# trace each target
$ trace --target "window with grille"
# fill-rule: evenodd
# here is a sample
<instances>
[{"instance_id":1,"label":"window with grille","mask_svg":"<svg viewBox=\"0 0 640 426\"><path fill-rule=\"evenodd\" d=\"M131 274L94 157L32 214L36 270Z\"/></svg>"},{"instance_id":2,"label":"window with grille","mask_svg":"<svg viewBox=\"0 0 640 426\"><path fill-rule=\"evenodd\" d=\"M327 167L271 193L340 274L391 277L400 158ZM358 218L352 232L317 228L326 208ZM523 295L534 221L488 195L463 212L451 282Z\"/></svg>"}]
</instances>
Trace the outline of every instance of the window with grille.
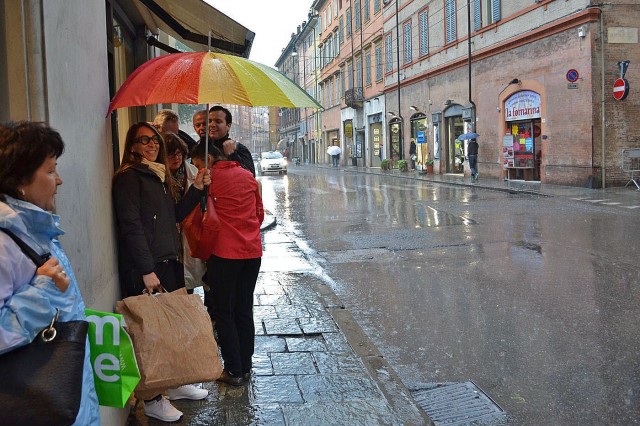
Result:
<instances>
[{"instance_id":1,"label":"window with grille","mask_svg":"<svg viewBox=\"0 0 640 426\"><path fill-rule=\"evenodd\" d=\"M340 16L339 21L339 42L341 45L344 41L344 23L343 16Z\"/></svg>"},{"instance_id":2,"label":"window with grille","mask_svg":"<svg viewBox=\"0 0 640 426\"><path fill-rule=\"evenodd\" d=\"M364 0L363 3L363 9L364 19L365 23L370 21L370 0Z\"/></svg>"},{"instance_id":3,"label":"window with grille","mask_svg":"<svg viewBox=\"0 0 640 426\"><path fill-rule=\"evenodd\" d=\"M420 13L418 18L419 22L419 56L426 56L429 52L429 32L428 19L428 10L425 10Z\"/></svg>"},{"instance_id":4,"label":"window with grille","mask_svg":"<svg viewBox=\"0 0 640 426\"><path fill-rule=\"evenodd\" d=\"M403 23L403 29L404 41L403 45L404 49L403 56L404 54L404 63L406 64L412 62L412 39L411 41L412 34L411 21Z\"/></svg>"},{"instance_id":5,"label":"window with grille","mask_svg":"<svg viewBox=\"0 0 640 426\"><path fill-rule=\"evenodd\" d=\"M376 13L380 12L381 8L381 0L374 0L374 13Z\"/></svg>"},{"instance_id":6,"label":"window with grille","mask_svg":"<svg viewBox=\"0 0 640 426\"><path fill-rule=\"evenodd\" d=\"M456 2L455 0L445 0L445 15L446 37L446 43L450 43L456 40L457 37Z\"/></svg>"},{"instance_id":7,"label":"window with grille","mask_svg":"<svg viewBox=\"0 0 640 426\"><path fill-rule=\"evenodd\" d=\"M375 46L375 60L376 66L375 75L376 81L380 81L382 79L383 75L382 51L382 49L381 42L377 42Z\"/></svg>"},{"instance_id":8,"label":"window with grille","mask_svg":"<svg viewBox=\"0 0 640 426\"><path fill-rule=\"evenodd\" d=\"M347 8L346 13L346 34L347 38L351 36L352 32L351 13L351 8Z\"/></svg>"},{"instance_id":9,"label":"window with grille","mask_svg":"<svg viewBox=\"0 0 640 426\"><path fill-rule=\"evenodd\" d=\"M388 34L385 39L385 62L386 60L385 72L391 72L393 69L393 55L392 44L393 40L392 38L392 34Z\"/></svg>"},{"instance_id":10,"label":"window with grille","mask_svg":"<svg viewBox=\"0 0 640 426\"><path fill-rule=\"evenodd\" d=\"M359 31L361 27L361 15L360 0L356 0L354 4L355 10L355 31Z\"/></svg>"}]
</instances>

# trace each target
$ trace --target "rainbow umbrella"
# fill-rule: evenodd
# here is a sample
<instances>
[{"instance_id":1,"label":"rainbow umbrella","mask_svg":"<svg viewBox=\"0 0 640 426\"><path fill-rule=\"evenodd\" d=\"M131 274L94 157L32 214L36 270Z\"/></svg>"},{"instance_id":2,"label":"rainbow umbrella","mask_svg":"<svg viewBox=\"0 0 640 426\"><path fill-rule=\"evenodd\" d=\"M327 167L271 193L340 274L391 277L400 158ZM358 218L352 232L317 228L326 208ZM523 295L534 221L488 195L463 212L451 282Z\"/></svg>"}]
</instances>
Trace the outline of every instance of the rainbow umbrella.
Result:
<instances>
[{"instance_id":1,"label":"rainbow umbrella","mask_svg":"<svg viewBox=\"0 0 640 426\"><path fill-rule=\"evenodd\" d=\"M253 61L235 56L211 52L189 52L163 55L146 62L136 69L125 81L111 101L107 115L116 109L125 107L167 103L198 104L209 104L214 103L250 106L275 106L293 108L323 108L301 88L292 81L275 69Z\"/></svg>"}]
</instances>

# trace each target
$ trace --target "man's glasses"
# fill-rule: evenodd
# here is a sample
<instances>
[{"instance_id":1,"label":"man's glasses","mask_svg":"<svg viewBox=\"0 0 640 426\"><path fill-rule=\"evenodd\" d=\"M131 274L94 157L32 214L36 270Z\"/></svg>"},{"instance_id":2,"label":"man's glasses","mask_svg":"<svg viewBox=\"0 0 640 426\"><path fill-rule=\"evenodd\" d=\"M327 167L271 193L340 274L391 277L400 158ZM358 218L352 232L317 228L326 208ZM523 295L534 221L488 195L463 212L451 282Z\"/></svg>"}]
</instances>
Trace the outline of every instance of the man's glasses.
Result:
<instances>
[{"instance_id":1,"label":"man's glasses","mask_svg":"<svg viewBox=\"0 0 640 426\"><path fill-rule=\"evenodd\" d=\"M161 144L160 143L160 138L158 135L154 135L150 137L145 135L141 136L136 139L136 143L139 143L143 145L147 145L152 141L157 145Z\"/></svg>"}]
</instances>

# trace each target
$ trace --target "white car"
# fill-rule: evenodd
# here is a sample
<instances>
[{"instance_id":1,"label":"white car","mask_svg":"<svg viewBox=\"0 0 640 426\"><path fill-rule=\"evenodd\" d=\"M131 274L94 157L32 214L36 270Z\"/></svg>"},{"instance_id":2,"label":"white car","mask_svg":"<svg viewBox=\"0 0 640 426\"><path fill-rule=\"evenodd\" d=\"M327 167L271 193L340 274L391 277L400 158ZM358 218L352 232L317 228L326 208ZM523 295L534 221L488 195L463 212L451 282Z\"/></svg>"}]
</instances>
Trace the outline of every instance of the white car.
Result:
<instances>
[{"instance_id":1,"label":"white car","mask_svg":"<svg viewBox=\"0 0 640 426\"><path fill-rule=\"evenodd\" d=\"M258 165L258 168L261 173L277 172L280 174L287 174L287 159L283 157L282 153L275 151L269 152L262 152L261 159Z\"/></svg>"}]
</instances>

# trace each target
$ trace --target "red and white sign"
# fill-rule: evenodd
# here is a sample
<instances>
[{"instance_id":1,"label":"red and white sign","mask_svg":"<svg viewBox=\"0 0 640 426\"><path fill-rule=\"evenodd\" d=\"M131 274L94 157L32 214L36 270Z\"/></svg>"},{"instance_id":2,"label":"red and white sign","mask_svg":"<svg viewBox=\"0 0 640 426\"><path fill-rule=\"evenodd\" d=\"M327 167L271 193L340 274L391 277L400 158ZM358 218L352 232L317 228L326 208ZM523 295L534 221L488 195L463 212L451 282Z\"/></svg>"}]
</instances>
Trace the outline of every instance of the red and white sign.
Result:
<instances>
[{"instance_id":1,"label":"red and white sign","mask_svg":"<svg viewBox=\"0 0 640 426\"><path fill-rule=\"evenodd\" d=\"M613 87L613 97L617 100L624 100L627 96L629 92L629 85L627 80L623 78L619 78L615 80Z\"/></svg>"}]
</instances>

